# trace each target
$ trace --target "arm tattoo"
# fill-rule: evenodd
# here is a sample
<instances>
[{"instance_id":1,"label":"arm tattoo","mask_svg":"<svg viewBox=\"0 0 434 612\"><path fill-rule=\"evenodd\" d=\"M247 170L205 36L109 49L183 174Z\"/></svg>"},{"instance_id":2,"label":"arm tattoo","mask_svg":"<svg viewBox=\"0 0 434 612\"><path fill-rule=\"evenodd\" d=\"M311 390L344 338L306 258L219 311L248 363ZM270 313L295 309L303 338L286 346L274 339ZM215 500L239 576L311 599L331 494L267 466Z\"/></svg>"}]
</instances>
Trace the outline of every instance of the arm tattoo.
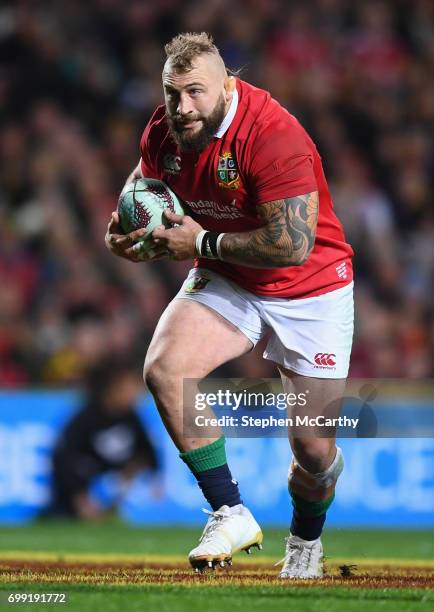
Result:
<instances>
[{"instance_id":1,"label":"arm tattoo","mask_svg":"<svg viewBox=\"0 0 434 612\"><path fill-rule=\"evenodd\" d=\"M265 222L264 226L252 231L236 233L226 233L221 242L221 252L223 261L246 266L261 268L273 268L295 266L303 264L307 259L314 245L319 203L317 191L303 195L270 202L256 207L260 218Z\"/></svg>"}]
</instances>

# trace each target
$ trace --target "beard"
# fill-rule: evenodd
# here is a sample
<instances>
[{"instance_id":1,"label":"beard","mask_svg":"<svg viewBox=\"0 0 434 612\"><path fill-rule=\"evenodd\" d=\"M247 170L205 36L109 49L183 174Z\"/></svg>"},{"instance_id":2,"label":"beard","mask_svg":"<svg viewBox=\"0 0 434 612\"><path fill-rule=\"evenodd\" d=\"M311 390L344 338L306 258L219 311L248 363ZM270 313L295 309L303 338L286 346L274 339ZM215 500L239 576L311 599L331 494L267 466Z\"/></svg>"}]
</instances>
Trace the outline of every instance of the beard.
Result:
<instances>
[{"instance_id":1,"label":"beard","mask_svg":"<svg viewBox=\"0 0 434 612\"><path fill-rule=\"evenodd\" d=\"M181 150L201 152L211 142L222 122L225 115L225 100L222 94L212 112L206 117L199 115L193 117L183 118L178 115L170 115L166 108L166 113L170 135ZM202 127L197 130L187 129L182 126L192 123L195 121L201 121Z\"/></svg>"}]
</instances>

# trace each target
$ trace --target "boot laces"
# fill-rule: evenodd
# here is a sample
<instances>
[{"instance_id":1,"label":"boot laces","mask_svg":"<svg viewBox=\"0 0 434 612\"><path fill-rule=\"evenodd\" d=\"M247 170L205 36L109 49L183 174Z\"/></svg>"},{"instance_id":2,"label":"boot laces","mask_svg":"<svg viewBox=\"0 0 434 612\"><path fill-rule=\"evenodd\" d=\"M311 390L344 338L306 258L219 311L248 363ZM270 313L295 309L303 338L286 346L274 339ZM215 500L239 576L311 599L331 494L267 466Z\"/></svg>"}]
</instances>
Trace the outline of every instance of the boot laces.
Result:
<instances>
[{"instance_id":1,"label":"boot laces","mask_svg":"<svg viewBox=\"0 0 434 612\"><path fill-rule=\"evenodd\" d=\"M295 562L295 567L300 567L305 570L309 569L309 564L312 553L312 547L306 547L299 543L291 542L290 537L285 538L286 544L286 553L284 557L273 565L276 566L283 564L284 568L289 565L293 565Z\"/></svg>"},{"instance_id":2,"label":"boot laces","mask_svg":"<svg viewBox=\"0 0 434 612\"><path fill-rule=\"evenodd\" d=\"M229 514L219 511L210 511L202 507L202 511L209 515L208 521L199 539L199 543L205 543L209 541L212 537L215 531L221 527L226 520L231 518L231 514Z\"/></svg>"}]
</instances>

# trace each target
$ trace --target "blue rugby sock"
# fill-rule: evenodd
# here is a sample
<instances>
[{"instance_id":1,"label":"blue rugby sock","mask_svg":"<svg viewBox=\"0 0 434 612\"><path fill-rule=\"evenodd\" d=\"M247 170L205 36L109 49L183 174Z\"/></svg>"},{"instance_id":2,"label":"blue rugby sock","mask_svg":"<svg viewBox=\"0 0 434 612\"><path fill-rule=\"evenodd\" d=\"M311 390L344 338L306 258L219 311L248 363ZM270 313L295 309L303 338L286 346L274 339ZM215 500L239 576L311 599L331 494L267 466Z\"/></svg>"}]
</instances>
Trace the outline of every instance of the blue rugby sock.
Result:
<instances>
[{"instance_id":1,"label":"blue rugby sock","mask_svg":"<svg viewBox=\"0 0 434 612\"><path fill-rule=\"evenodd\" d=\"M221 506L226 505L231 507L242 503L238 487L238 483L233 479L231 473L227 464L194 474L205 497L214 511L218 510Z\"/></svg>"},{"instance_id":2,"label":"blue rugby sock","mask_svg":"<svg viewBox=\"0 0 434 612\"><path fill-rule=\"evenodd\" d=\"M188 451L180 453L180 457L188 466L196 478L201 489L205 497L214 511L218 510L221 506L226 505L231 507L242 503L238 487L238 483L233 479L227 463L225 449L225 439L223 435L222 437L210 444Z\"/></svg>"},{"instance_id":3,"label":"blue rugby sock","mask_svg":"<svg viewBox=\"0 0 434 612\"><path fill-rule=\"evenodd\" d=\"M334 499L334 492L328 499L316 502L306 500L297 496L294 492L290 490L293 508L293 515L290 530L291 534L308 541L316 540L321 535L326 518L326 513Z\"/></svg>"},{"instance_id":4,"label":"blue rugby sock","mask_svg":"<svg viewBox=\"0 0 434 612\"><path fill-rule=\"evenodd\" d=\"M308 516L299 511L298 509L294 508L290 530L291 534L308 541L316 540L321 535L326 518L326 513L319 516Z\"/></svg>"}]
</instances>

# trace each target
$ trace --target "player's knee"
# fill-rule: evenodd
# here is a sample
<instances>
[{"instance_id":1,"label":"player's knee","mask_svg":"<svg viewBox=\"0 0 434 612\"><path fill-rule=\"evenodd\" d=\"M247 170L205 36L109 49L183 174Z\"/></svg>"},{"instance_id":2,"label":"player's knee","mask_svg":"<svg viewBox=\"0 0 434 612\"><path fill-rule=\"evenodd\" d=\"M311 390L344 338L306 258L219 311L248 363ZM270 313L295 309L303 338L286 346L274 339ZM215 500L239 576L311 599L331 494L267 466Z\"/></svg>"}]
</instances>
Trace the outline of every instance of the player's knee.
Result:
<instances>
[{"instance_id":1,"label":"player's knee","mask_svg":"<svg viewBox=\"0 0 434 612\"><path fill-rule=\"evenodd\" d=\"M333 494L335 485L344 467L344 461L342 452L340 448L336 448L333 452L333 457L331 463L327 464L325 468L323 463L323 469L316 467L304 467L295 455L291 464L288 475L288 483L290 491L294 492L304 498L317 501L328 497Z\"/></svg>"},{"instance_id":2,"label":"player's knee","mask_svg":"<svg viewBox=\"0 0 434 612\"><path fill-rule=\"evenodd\" d=\"M315 438L298 438L292 440L292 448L295 459L299 465L309 472L314 473L322 472L327 469L332 462L336 453L336 447L334 439L322 438Z\"/></svg>"},{"instance_id":3,"label":"player's knee","mask_svg":"<svg viewBox=\"0 0 434 612\"><path fill-rule=\"evenodd\" d=\"M159 396L167 383L167 370L165 371L164 365L161 360L154 359L152 360L146 360L144 365L143 376L145 384L151 393L155 396Z\"/></svg>"}]
</instances>

